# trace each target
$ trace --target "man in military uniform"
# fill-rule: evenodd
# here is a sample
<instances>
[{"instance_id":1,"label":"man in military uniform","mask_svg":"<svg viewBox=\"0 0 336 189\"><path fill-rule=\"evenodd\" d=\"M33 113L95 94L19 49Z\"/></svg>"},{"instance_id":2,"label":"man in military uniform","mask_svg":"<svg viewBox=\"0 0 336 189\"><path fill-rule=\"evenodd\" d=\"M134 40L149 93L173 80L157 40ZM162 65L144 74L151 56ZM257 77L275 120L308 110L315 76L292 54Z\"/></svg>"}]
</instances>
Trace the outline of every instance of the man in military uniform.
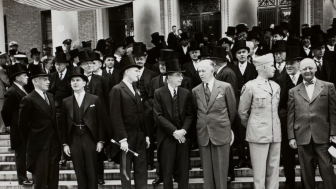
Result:
<instances>
[{"instance_id":1,"label":"man in military uniform","mask_svg":"<svg viewBox=\"0 0 336 189\"><path fill-rule=\"evenodd\" d=\"M246 83L243 88L241 94L238 112L242 125L247 128L246 139L249 143L254 181L254 188L260 188L275 189L279 188L279 183L278 179L279 175L280 148L281 144L281 128L278 114L278 110L280 91L280 86L273 81L268 80L273 76L275 72L273 55L269 53L254 60L254 64L258 72L258 77L255 79Z\"/></svg>"},{"instance_id":2,"label":"man in military uniform","mask_svg":"<svg viewBox=\"0 0 336 189\"><path fill-rule=\"evenodd\" d=\"M66 53L67 60L70 60L71 56L70 57L70 52L72 40L70 39L66 39L63 41L63 45L65 48L64 53Z\"/></svg>"}]
</instances>

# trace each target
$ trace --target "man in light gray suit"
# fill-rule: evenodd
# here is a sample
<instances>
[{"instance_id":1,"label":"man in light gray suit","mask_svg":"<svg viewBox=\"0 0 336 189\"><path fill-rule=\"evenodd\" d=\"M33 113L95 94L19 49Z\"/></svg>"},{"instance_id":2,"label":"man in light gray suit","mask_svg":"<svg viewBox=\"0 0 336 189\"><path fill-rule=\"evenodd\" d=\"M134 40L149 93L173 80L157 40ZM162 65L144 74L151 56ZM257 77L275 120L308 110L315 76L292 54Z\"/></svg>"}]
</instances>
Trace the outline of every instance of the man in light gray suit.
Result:
<instances>
[{"instance_id":1,"label":"man in light gray suit","mask_svg":"<svg viewBox=\"0 0 336 189\"><path fill-rule=\"evenodd\" d=\"M196 124L198 143L200 148L202 165L203 165L204 177L204 188L209 189L227 189L227 180L229 160L230 145L232 142L233 138L231 130L231 126L237 112L236 105L235 94L232 87L229 83L219 81L214 78L214 69L215 63L210 60L204 60L198 63L198 70L202 83L194 88L192 91L194 105L197 112L197 124Z\"/></svg>"},{"instance_id":2,"label":"man in light gray suit","mask_svg":"<svg viewBox=\"0 0 336 189\"><path fill-rule=\"evenodd\" d=\"M306 189L315 189L315 170L314 159L316 159L318 163L319 169L325 189L336 189L336 176L334 172L334 168L332 162L332 158L328 151L331 142L336 143L336 93L334 84L320 80L315 78L315 72L318 70L313 59L305 58L300 63L300 70L303 78L303 82L290 90L288 100L288 109L287 122L289 145L294 149L298 148L299 160L302 172L302 177L304 185Z\"/></svg>"}]
</instances>

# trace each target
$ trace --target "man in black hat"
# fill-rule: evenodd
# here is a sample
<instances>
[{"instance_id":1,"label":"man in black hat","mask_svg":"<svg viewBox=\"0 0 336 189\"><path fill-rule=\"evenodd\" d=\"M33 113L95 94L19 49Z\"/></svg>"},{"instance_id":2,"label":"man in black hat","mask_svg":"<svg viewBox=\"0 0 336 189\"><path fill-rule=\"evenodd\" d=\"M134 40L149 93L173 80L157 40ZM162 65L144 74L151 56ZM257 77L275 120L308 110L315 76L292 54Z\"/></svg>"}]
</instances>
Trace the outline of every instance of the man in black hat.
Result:
<instances>
[{"instance_id":1,"label":"man in black hat","mask_svg":"<svg viewBox=\"0 0 336 189\"><path fill-rule=\"evenodd\" d=\"M19 46L17 42L15 41L11 41L8 46L9 46L9 50L14 50L14 54L25 54L23 55L27 54L23 52L20 52L18 49Z\"/></svg>"},{"instance_id":2,"label":"man in black hat","mask_svg":"<svg viewBox=\"0 0 336 189\"><path fill-rule=\"evenodd\" d=\"M53 54L52 56L51 50L52 48L45 45L43 45L42 54L42 59L45 58L52 59L53 58Z\"/></svg>"},{"instance_id":3,"label":"man in black hat","mask_svg":"<svg viewBox=\"0 0 336 189\"><path fill-rule=\"evenodd\" d=\"M135 44L134 37L135 36L127 36L124 40L124 47L123 45L126 54L129 55L131 55L133 48L132 50L133 46L134 42Z\"/></svg>"},{"instance_id":4,"label":"man in black hat","mask_svg":"<svg viewBox=\"0 0 336 189\"><path fill-rule=\"evenodd\" d=\"M191 41L190 44L189 51L189 55L191 59L191 61L183 65L182 64L182 69L185 70L184 75L192 79L192 88L193 88L198 85L202 82L198 73L198 67L197 65L200 59L199 58L200 54L201 55L200 49L196 41Z\"/></svg>"},{"instance_id":5,"label":"man in black hat","mask_svg":"<svg viewBox=\"0 0 336 189\"><path fill-rule=\"evenodd\" d=\"M30 66L30 73L35 90L33 91L23 98L20 104L19 125L19 129L27 146L27 170L33 174L34 188L38 189L42 189L48 186L48 188L57 188L59 179L59 164L61 153L61 145L59 139L59 130L56 117L55 105L53 95L46 92L49 88L49 75L44 70L41 64Z\"/></svg>"},{"instance_id":6,"label":"man in black hat","mask_svg":"<svg viewBox=\"0 0 336 189\"><path fill-rule=\"evenodd\" d=\"M242 40L238 40L234 45L234 46L232 50L233 54L237 60L237 65L230 66L235 73L237 78L237 86L238 94L236 95L240 96L241 94L242 87L249 81L255 79L258 75L258 74L255 67L252 63L248 63L247 61L247 57L250 50L246 45L246 41ZM249 154L245 154L245 134L246 130L245 128L241 123L240 117L236 115L234 125L236 125L236 127L237 131L235 132L236 138L236 142L238 151L239 161L236 167L236 168L251 167ZM240 98L236 98L236 104L239 104Z\"/></svg>"},{"instance_id":7,"label":"man in black hat","mask_svg":"<svg viewBox=\"0 0 336 189\"><path fill-rule=\"evenodd\" d=\"M105 135L104 126L106 124L103 112L104 108L98 96L87 93L84 88L88 81L87 77L84 74L83 68L79 67L74 67L69 75L66 79L71 82L71 86L75 94L64 99L62 105L62 121L60 126L62 134L61 140L64 153L72 157L72 160L77 179L78 187L81 188L98 188L97 167L97 152L99 153L103 148L104 139Z\"/></svg>"},{"instance_id":8,"label":"man in black hat","mask_svg":"<svg viewBox=\"0 0 336 189\"><path fill-rule=\"evenodd\" d=\"M179 40L180 44L178 50L180 57L179 56L179 61L182 67L183 67L184 64L191 61L189 53L190 53L189 41L188 33L187 32L183 32L182 34L181 32L181 38Z\"/></svg>"},{"instance_id":9,"label":"man in black hat","mask_svg":"<svg viewBox=\"0 0 336 189\"><path fill-rule=\"evenodd\" d=\"M177 58L166 62L166 76L168 81L167 85L155 91L154 98L154 112L157 123L157 138L158 160L161 166L164 188L173 188L172 176L175 171L177 171L178 183L178 188L183 189L188 188L189 172L189 160L190 162L189 148L190 142L188 134L193 122L193 115L191 94L189 90L180 87L183 79L182 71Z\"/></svg>"},{"instance_id":10,"label":"man in black hat","mask_svg":"<svg viewBox=\"0 0 336 189\"><path fill-rule=\"evenodd\" d=\"M336 18L333 18L333 21L331 25L329 25L333 27L331 28L336 28Z\"/></svg>"},{"instance_id":11,"label":"man in black hat","mask_svg":"<svg viewBox=\"0 0 336 189\"><path fill-rule=\"evenodd\" d=\"M217 45L220 46L224 47L226 48L227 58L227 59L229 63L233 63L233 58L234 60L232 53L231 48L233 44L233 42L231 38L223 37L225 38L221 38L218 42Z\"/></svg>"},{"instance_id":12,"label":"man in black hat","mask_svg":"<svg viewBox=\"0 0 336 189\"><path fill-rule=\"evenodd\" d=\"M293 47L287 46L286 53L286 73L282 75L275 79L275 82L278 83L281 89L279 107L278 107L281 126L281 133L282 139L281 146L282 162L286 179L286 184L287 188L295 188L295 170L296 162L295 157L296 151L290 147L288 142L287 125L287 111L288 91L302 82L303 80L299 70L300 66L300 62L303 58L300 57L300 48L295 46Z\"/></svg>"},{"instance_id":13,"label":"man in black hat","mask_svg":"<svg viewBox=\"0 0 336 189\"><path fill-rule=\"evenodd\" d=\"M82 50L90 52L92 50L91 45L92 47L92 41L90 40L88 41L84 41L80 42L82 43Z\"/></svg>"},{"instance_id":14,"label":"man in black hat","mask_svg":"<svg viewBox=\"0 0 336 189\"><path fill-rule=\"evenodd\" d=\"M243 24L238 24L236 27L236 32L237 40L247 40L248 34L248 28L246 24L242 23Z\"/></svg>"},{"instance_id":15,"label":"man in black hat","mask_svg":"<svg viewBox=\"0 0 336 189\"><path fill-rule=\"evenodd\" d=\"M228 26L227 31L226 33L225 31L226 37L228 37L232 42L233 43L236 36L236 28L232 26Z\"/></svg>"},{"instance_id":16,"label":"man in black hat","mask_svg":"<svg viewBox=\"0 0 336 189\"><path fill-rule=\"evenodd\" d=\"M32 182L28 181L26 170L27 172L26 165L26 153L27 147L21 134L20 133L18 125L19 113L20 103L23 97L27 95L27 93L23 88L28 82L28 72L22 69L21 64L15 64L7 68L7 69L10 80L14 83L12 85L5 94L5 99L3 107L1 113L4 122L7 127L10 127L10 135L11 149L15 151L15 161L17 173L18 181L19 185L32 185Z\"/></svg>"},{"instance_id":17,"label":"man in black hat","mask_svg":"<svg viewBox=\"0 0 336 189\"><path fill-rule=\"evenodd\" d=\"M249 31L248 34L247 41L251 41L253 44L253 49L249 49L253 52L251 52L252 59L254 59L257 54L259 56L264 54L265 53L262 45L260 42L260 38L259 34L258 34L254 31Z\"/></svg>"},{"instance_id":18,"label":"man in black hat","mask_svg":"<svg viewBox=\"0 0 336 189\"><path fill-rule=\"evenodd\" d=\"M284 40L285 36L284 31L283 33L283 28L280 26L275 26L273 31L272 32L272 36L273 42L281 40Z\"/></svg>"},{"instance_id":19,"label":"man in black hat","mask_svg":"<svg viewBox=\"0 0 336 189\"><path fill-rule=\"evenodd\" d=\"M286 48L287 42L282 40L278 40L280 41L275 41L275 43L272 49L273 51L275 62L275 66L274 66L276 69L275 73L272 79L274 80L275 79L281 75L286 73L285 69L286 61Z\"/></svg>"},{"instance_id":20,"label":"man in black hat","mask_svg":"<svg viewBox=\"0 0 336 189\"><path fill-rule=\"evenodd\" d=\"M179 46L179 36L176 29L176 26L174 26L176 25L172 26L172 33L171 31L168 35L167 41L169 50L170 49L177 50Z\"/></svg>"},{"instance_id":21,"label":"man in black hat","mask_svg":"<svg viewBox=\"0 0 336 189\"><path fill-rule=\"evenodd\" d=\"M67 60L70 60L71 56L70 58L70 52L72 41L71 39L66 39L63 41L63 45L65 48L64 52L66 55Z\"/></svg>"},{"instance_id":22,"label":"man in black hat","mask_svg":"<svg viewBox=\"0 0 336 189\"><path fill-rule=\"evenodd\" d=\"M328 61L333 62L334 62L335 51L336 39L336 30L335 28L331 28L327 30L327 42L325 46L325 57Z\"/></svg>"},{"instance_id":23,"label":"man in black hat","mask_svg":"<svg viewBox=\"0 0 336 189\"><path fill-rule=\"evenodd\" d=\"M325 52L325 45L322 34L318 34L320 35L313 35L311 39L311 46L310 48L313 52L313 58L317 67L317 72L316 70L315 77L318 79L336 84L336 77L334 73L331 71L336 70L336 69L334 64L329 62L324 56Z\"/></svg>"},{"instance_id":24,"label":"man in black hat","mask_svg":"<svg viewBox=\"0 0 336 189\"><path fill-rule=\"evenodd\" d=\"M151 42L152 44L153 42L154 46L152 49L148 50L148 56L147 63L151 65L154 65L156 62L157 58L159 58L160 54L160 50L162 49L162 45L159 33L158 32L154 32L156 33L151 34L152 39Z\"/></svg>"},{"instance_id":25,"label":"man in black hat","mask_svg":"<svg viewBox=\"0 0 336 189\"><path fill-rule=\"evenodd\" d=\"M300 57L305 58L311 58L313 57L312 52L311 48L310 50L311 44L311 28L309 27L305 27L307 28L302 28L301 31L302 35L301 38L302 42L302 46L300 48Z\"/></svg>"},{"instance_id":26,"label":"man in black hat","mask_svg":"<svg viewBox=\"0 0 336 189\"><path fill-rule=\"evenodd\" d=\"M120 143L122 152L120 154L121 161L120 166L122 189L131 189L131 180L129 179L132 165L133 164L135 183L135 188L142 189L147 188L147 170L146 151L146 147L148 148L150 144L149 137L146 137L147 135L146 127L144 122L143 109L143 105L140 94L133 88L132 84L137 82L140 79L139 70L141 66L136 64L133 58L128 56L124 56L121 61L122 68L120 72L123 80L113 88L110 93L110 115L113 131L113 135L115 140ZM136 158L132 153L127 153L129 149L139 154ZM117 155L119 151L115 151L116 155Z\"/></svg>"},{"instance_id":27,"label":"man in black hat","mask_svg":"<svg viewBox=\"0 0 336 189\"><path fill-rule=\"evenodd\" d=\"M116 68L116 64L119 64L116 59L112 51L108 51L104 57L103 60L103 64L105 64L105 69L103 69L102 74L103 77L107 78L106 75L110 75L110 85L108 91L112 91L111 90L115 85L119 83L119 74L120 70Z\"/></svg>"},{"instance_id":28,"label":"man in black hat","mask_svg":"<svg viewBox=\"0 0 336 189\"><path fill-rule=\"evenodd\" d=\"M31 66L32 64L35 65L42 64L42 62L40 60L40 53L37 48L33 48L30 50L31 56L31 57L33 60L34 61L30 62Z\"/></svg>"}]
</instances>

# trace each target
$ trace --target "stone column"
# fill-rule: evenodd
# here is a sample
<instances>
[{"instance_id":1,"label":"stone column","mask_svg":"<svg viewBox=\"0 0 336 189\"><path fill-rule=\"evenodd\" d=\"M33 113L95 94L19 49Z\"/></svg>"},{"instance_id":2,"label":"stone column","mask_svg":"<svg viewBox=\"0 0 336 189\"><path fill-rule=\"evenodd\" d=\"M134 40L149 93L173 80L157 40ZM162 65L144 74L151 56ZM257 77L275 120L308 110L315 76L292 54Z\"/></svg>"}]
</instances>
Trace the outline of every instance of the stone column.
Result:
<instances>
[{"instance_id":1,"label":"stone column","mask_svg":"<svg viewBox=\"0 0 336 189\"><path fill-rule=\"evenodd\" d=\"M300 21L301 25L303 24L307 24L311 25L311 0L307 0L303 1L304 0L300 1Z\"/></svg>"},{"instance_id":2,"label":"stone column","mask_svg":"<svg viewBox=\"0 0 336 189\"><path fill-rule=\"evenodd\" d=\"M333 19L334 18L336 17L336 8L334 3L330 0L324 0L323 3L323 25L322 30L326 32L331 26Z\"/></svg>"},{"instance_id":3,"label":"stone column","mask_svg":"<svg viewBox=\"0 0 336 189\"><path fill-rule=\"evenodd\" d=\"M109 20L108 9L96 9L96 14L97 30L97 34L96 38L97 40L101 39L105 39L109 37Z\"/></svg>"},{"instance_id":4,"label":"stone column","mask_svg":"<svg viewBox=\"0 0 336 189\"><path fill-rule=\"evenodd\" d=\"M0 50L1 52L5 52L5 36L4 21L3 3L3 0L0 0Z\"/></svg>"},{"instance_id":5,"label":"stone column","mask_svg":"<svg viewBox=\"0 0 336 189\"><path fill-rule=\"evenodd\" d=\"M239 23L243 23L247 24L250 29L254 26L256 26L258 21L257 20L258 1L256 0L228 0L229 20L229 25L231 26L235 26L239 24Z\"/></svg>"},{"instance_id":6,"label":"stone column","mask_svg":"<svg viewBox=\"0 0 336 189\"><path fill-rule=\"evenodd\" d=\"M51 13L52 21L52 30L53 44L53 48L54 50L56 46L62 46L62 42L66 39L70 38L73 42L79 40L78 31L78 15L77 11L53 11L52 9Z\"/></svg>"},{"instance_id":7,"label":"stone column","mask_svg":"<svg viewBox=\"0 0 336 189\"><path fill-rule=\"evenodd\" d=\"M226 36L225 32L227 31L227 27L230 26L229 23L229 11L228 6L229 0L221 0L221 26L222 30L221 33L222 37Z\"/></svg>"},{"instance_id":8,"label":"stone column","mask_svg":"<svg viewBox=\"0 0 336 189\"><path fill-rule=\"evenodd\" d=\"M153 47L153 44L151 42L151 34L155 32L160 32L161 30L160 19L160 2L158 1L138 0L133 2L133 8L134 30L134 37L135 41L144 42L147 46L148 47Z\"/></svg>"}]
</instances>

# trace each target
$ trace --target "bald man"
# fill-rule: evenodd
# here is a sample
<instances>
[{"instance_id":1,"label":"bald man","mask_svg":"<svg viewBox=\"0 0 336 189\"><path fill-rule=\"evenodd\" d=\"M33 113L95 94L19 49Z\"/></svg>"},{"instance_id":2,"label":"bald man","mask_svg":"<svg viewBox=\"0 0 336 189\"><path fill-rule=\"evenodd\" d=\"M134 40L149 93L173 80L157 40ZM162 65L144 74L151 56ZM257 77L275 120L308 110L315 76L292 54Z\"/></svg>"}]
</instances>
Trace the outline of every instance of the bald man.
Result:
<instances>
[{"instance_id":1,"label":"bald man","mask_svg":"<svg viewBox=\"0 0 336 189\"><path fill-rule=\"evenodd\" d=\"M325 189L332 189L336 188L336 178L331 156L328 152L328 148L330 147L330 142L336 143L336 97L334 84L317 79L315 75L317 68L313 59L305 58L300 63L300 70L303 78L303 82L290 90L288 100L288 107L287 124L289 145L294 149L298 149L299 159L302 172L302 177L304 185L306 189L315 189L315 172L314 159L317 160L320 172Z\"/></svg>"},{"instance_id":2,"label":"bald man","mask_svg":"<svg viewBox=\"0 0 336 189\"><path fill-rule=\"evenodd\" d=\"M231 126L237 112L236 107L235 93L232 87L229 83L219 81L214 78L214 69L215 63L210 60L204 60L198 63L198 70L202 83L194 88L192 91L194 107L196 107L197 115L197 123L196 125L198 142L201 154L201 158L204 174L204 188L211 189L227 189L227 181L229 161L230 145L232 142L233 138L231 130Z\"/></svg>"}]
</instances>

